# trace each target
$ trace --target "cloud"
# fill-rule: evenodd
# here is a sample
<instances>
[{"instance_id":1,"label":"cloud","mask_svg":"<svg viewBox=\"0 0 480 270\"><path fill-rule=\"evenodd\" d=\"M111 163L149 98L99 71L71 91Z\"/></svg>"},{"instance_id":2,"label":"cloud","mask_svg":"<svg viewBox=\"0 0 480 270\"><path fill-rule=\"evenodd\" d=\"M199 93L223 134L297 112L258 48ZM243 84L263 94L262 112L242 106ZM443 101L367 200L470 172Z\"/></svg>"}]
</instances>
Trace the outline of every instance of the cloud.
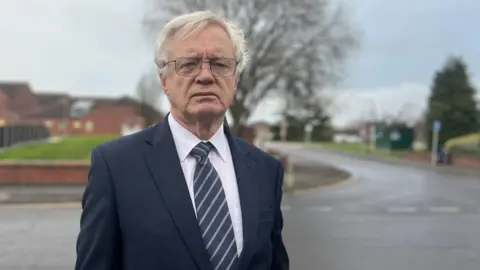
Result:
<instances>
[{"instance_id":1,"label":"cloud","mask_svg":"<svg viewBox=\"0 0 480 270\"><path fill-rule=\"evenodd\" d=\"M30 82L35 89L59 91L68 91L75 94L86 94L115 95L132 92L138 79L151 62L151 55L141 31L141 1L127 0L118 1L108 0L101 1L91 0L81 1L63 0L36 1L32 0L3 0L0 12L0 25L9 27L0 27L0 35L3 39L0 43L0 80L25 80Z\"/></svg>"},{"instance_id":2,"label":"cloud","mask_svg":"<svg viewBox=\"0 0 480 270\"><path fill-rule=\"evenodd\" d=\"M64 91L77 95L103 95L116 96L124 94L133 94L137 81L143 73L153 66L153 44L149 44L143 35L141 23L146 1L130 0L1 0L0 17L0 80L24 80L29 82L35 90ZM379 0L356 0L344 2L352 5L355 24L365 32L359 54L359 60L348 70L351 75L345 90L335 90L339 95L334 111L334 122L339 125L352 120L373 115L396 114L406 106L412 116L418 115L425 106L430 81L436 69L440 68L448 54L453 53L463 55L473 75L477 78L480 65L477 51L480 43L476 30L480 18L477 11L480 4L475 1L430 0L398 2L393 5L385 5ZM272 99L262 103L251 119L275 121L279 118L277 113L282 110L282 100ZM163 103L168 110L168 104L165 99Z\"/></svg>"},{"instance_id":3,"label":"cloud","mask_svg":"<svg viewBox=\"0 0 480 270\"><path fill-rule=\"evenodd\" d=\"M378 119L382 119L389 115L399 116L400 115L409 119L414 119L420 117L425 108L429 93L429 89L426 85L411 83L406 83L395 86L385 87L381 87L373 89L350 89L341 91L337 97L333 112L336 125L344 125L353 120Z\"/></svg>"}]
</instances>

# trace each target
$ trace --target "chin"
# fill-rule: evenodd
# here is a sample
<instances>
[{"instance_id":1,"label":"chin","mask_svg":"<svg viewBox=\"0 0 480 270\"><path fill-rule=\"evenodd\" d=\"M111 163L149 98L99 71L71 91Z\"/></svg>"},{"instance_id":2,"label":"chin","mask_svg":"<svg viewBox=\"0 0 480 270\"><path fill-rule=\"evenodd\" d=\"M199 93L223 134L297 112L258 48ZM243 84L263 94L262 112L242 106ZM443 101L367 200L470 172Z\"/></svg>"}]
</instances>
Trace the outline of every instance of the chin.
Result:
<instances>
[{"instance_id":1,"label":"chin","mask_svg":"<svg viewBox=\"0 0 480 270\"><path fill-rule=\"evenodd\" d=\"M226 111L223 107L217 106L202 106L202 108L199 108L191 111L191 115L195 116L198 118L209 118L218 117L223 115L227 112Z\"/></svg>"}]
</instances>

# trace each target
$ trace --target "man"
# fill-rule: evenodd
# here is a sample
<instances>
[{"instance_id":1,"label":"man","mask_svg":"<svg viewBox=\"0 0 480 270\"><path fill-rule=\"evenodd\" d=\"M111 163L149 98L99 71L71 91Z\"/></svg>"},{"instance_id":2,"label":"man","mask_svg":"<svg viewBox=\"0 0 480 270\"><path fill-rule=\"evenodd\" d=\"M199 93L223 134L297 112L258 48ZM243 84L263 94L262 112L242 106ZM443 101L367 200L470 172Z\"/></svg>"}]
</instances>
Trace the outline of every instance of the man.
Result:
<instances>
[{"instance_id":1,"label":"man","mask_svg":"<svg viewBox=\"0 0 480 270\"><path fill-rule=\"evenodd\" d=\"M171 111L163 121L140 132L103 144L92 151L89 179L84 195L80 232L78 236L76 270L137 269L200 270L235 269L241 270L268 269L281 270L289 268L289 260L282 238L283 217L280 208L282 196L283 170L280 162L251 145L231 135L228 127L223 125L225 114L232 102L240 73L248 61L243 34L237 27L211 12L196 12L175 18L165 26L158 39L156 50L156 60L163 89L171 104Z\"/></svg>"}]
</instances>

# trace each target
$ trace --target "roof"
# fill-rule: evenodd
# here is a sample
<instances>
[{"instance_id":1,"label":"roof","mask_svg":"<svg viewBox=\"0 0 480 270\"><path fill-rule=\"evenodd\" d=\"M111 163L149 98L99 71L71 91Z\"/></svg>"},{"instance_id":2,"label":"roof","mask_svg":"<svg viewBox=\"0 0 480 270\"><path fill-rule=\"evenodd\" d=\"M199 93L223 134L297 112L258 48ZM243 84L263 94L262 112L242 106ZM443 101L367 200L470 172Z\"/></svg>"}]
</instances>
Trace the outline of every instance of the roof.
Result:
<instances>
[{"instance_id":1,"label":"roof","mask_svg":"<svg viewBox=\"0 0 480 270\"><path fill-rule=\"evenodd\" d=\"M35 94L35 95L40 106L45 106L50 104L55 103L61 102L62 99L70 99L70 98L67 94L61 93L41 93L39 94Z\"/></svg>"},{"instance_id":2,"label":"roof","mask_svg":"<svg viewBox=\"0 0 480 270\"><path fill-rule=\"evenodd\" d=\"M143 104L136 100L127 96L118 98L91 96L73 97L65 93L52 93L45 92L37 93L33 93L28 83L19 81L17 82L0 82L0 97L3 92L8 100L20 100L16 98L19 93L26 92L35 99L35 106L29 105L28 112L20 108L15 112L25 118L62 118L66 117L73 118L79 118L92 111L105 106L131 106L137 109L145 110L149 113L160 114L160 112L151 106Z\"/></svg>"},{"instance_id":3,"label":"roof","mask_svg":"<svg viewBox=\"0 0 480 270\"><path fill-rule=\"evenodd\" d=\"M30 86L28 83L24 82L0 82L0 90L4 92L7 96L9 99L13 99L20 91L27 91L31 93Z\"/></svg>"},{"instance_id":4,"label":"roof","mask_svg":"<svg viewBox=\"0 0 480 270\"><path fill-rule=\"evenodd\" d=\"M61 95L49 94L41 94L39 100L40 105L38 109L30 113L21 115L27 117L56 118L62 118L66 117L71 118L80 118L87 114L91 111L107 105L115 104L118 99L95 98L81 97L82 98L75 97L71 97L65 94Z\"/></svg>"}]
</instances>

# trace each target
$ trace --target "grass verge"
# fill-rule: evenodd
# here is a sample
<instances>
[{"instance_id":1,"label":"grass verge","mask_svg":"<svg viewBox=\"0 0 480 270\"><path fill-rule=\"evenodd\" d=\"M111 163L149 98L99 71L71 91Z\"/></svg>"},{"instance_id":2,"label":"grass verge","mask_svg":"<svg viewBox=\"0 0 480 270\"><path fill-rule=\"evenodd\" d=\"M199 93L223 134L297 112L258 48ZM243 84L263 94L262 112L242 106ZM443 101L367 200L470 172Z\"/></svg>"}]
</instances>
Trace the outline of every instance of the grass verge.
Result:
<instances>
[{"instance_id":1,"label":"grass verge","mask_svg":"<svg viewBox=\"0 0 480 270\"><path fill-rule=\"evenodd\" d=\"M12 147L0 153L0 160L36 160L40 159L59 160L88 160L90 157L91 150L98 145L102 143L118 137L117 135L101 135L97 136L67 137L55 142L42 142L30 143Z\"/></svg>"}]
</instances>

